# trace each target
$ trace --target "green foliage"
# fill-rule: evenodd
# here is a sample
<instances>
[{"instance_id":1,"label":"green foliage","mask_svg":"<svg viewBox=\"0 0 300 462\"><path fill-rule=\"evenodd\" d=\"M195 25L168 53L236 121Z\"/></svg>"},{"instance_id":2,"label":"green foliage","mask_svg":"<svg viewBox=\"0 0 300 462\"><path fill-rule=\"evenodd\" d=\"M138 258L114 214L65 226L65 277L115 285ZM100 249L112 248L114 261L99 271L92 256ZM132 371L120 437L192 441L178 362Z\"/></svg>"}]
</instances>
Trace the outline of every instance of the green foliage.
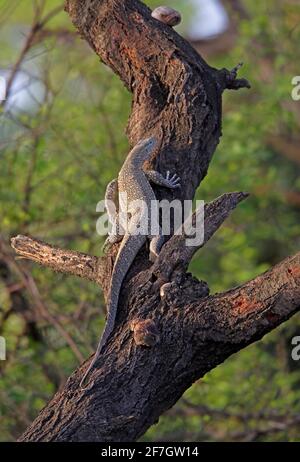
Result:
<instances>
[{"instance_id":1,"label":"green foliage","mask_svg":"<svg viewBox=\"0 0 300 462\"><path fill-rule=\"evenodd\" d=\"M95 230L97 202L103 198L105 186L117 173L128 147L124 131L130 109L130 97L117 77L102 65L85 43L74 35L68 35L73 29L66 14L61 13L50 21L47 30L64 30L65 34L49 36L32 49L22 68L28 71L38 69L47 91L46 100L33 112L1 115L0 136L0 235L7 251L0 255L0 334L7 339L8 359L0 363L0 441L15 440L80 361L80 354L85 357L92 352L104 322L102 297L93 284L57 274L28 262L15 261L8 245L10 237L19 233L31 235L61 246L100 255L102 242ZM208 245L194 259L190 271L208 282L212 292L225 290L254 277L299 248L299 204L289 204L286 193L300 191L299 166L270 148L267 140L270 135L283 134L293 139L299 131L299 102L293 102L290 95L292 77L299 74L300 7L294 2L249 2L245 2L252 21L239 21L239 33L234 49L225 55L209 58L210 65L231 68L242 59L246 64L241 72L252 82L252 91L226 92L224 106L223 138L211 164L208 176L199 188L197 198L210 200L227 191L246 190L252 195L233 215ZM254 439L263 440L294 441L300 439L293 425L279 431L268 431L273 414L289 415L300 413L299 396L300 370L298 364L290 360L290 338L300 332L299 317L295 317L262 341L237 354L195 384L178 404L144 435L144 440L241 440L259 429ZM23 30L27 31L34 13L25 2L20 2L1 30L0 69L10 68L20 52ZM27 283L29 275L39 291L33 293ZM69 335L79 348L79 356L67 340ZM48 11L61 2L47 2ZM182 2L168 2L182 11ZM65 334L52 322L53 318L58 321ZM149 6L158 6L160 1L148 1ZM8 3L1 0L0 13Z\"/></svg>"}]
</instances>

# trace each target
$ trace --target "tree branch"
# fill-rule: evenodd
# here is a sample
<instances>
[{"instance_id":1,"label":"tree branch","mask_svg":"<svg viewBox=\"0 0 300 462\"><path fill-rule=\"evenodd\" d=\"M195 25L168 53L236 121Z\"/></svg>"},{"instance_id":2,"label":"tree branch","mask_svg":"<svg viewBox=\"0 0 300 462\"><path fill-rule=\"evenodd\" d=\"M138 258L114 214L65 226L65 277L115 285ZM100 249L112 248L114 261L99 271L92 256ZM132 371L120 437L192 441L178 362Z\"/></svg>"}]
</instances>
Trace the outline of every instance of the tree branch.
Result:
<instances>
[{"instance_id":1,"label":"tree branch","mask_svg":"<svg viewBox=\"0 0 300 462\"><path fill-rule=\"evenodd\" d=\"M14 65L8 78L6 89L6 99L0 101L0 107L5 106L6 102L9 98L16 77L27 54L34 44L37 36L43 29L51 19L64 10L62 5L56 7L45 15L45 17L42 17L42 12L37 6L35 9L33 21L29 32L25 40L21 50L19 56Z\"/></svg>"},{"instance_id":2,"label":"tree branch","mask_svg":"<svg viewBox=\"0 0 300 462\"><path fill-rule=\"evenodd\" d=\"M171 285L161 301L155 289L138 285L138 276L134 278L131 289L127 295L131 309L114 335L107 345L92 375L93 385L83 393L78 386L86 365L81 366L69 379L64 390L57 394L22 437L22 441L130 441L135 440L144 433L149 426L156 422L162 412L171 407L191 384L234 353L262 337L300 309L300 253L287 259L269 271L242 286L224 293L200 299L194 299L199 283L186 275L180 286ZM144 320L151 319L159 334L158 342L151 347L136 346L129 327L138 316ZM137 294L133 286L140 288Z\"/></svg>"},{"instance_id":3,"label":"tree branch","mask_svg":"<svg viewBox=\"0 0 300 462\"><path fill-rule=\"evenodd\" d=\"M195 253L208 242L230 214L237 206L242 201L248 197L247 193L238 192L236 193L228 193L223 195L211 202L205 205L204 212L204 237L203 241L200 245L188 246L186 244L187 236L183 228L179 235L174 235L163 247L152 269L153 273L158 277L167 281L171 279L173 271L185 272ZM193 227L196 227L198 211L193 213L192 222Z\"/></svg>"},{"instance_id":4,"label":"tree branch","mask_svg":"<svg viewBox=\"0 0 300 462\"><path fill-rule=\"evenodd\" d=\"M26 259L32 260L55 271L71 275L78 276L82 278L87 279L101 285L101 259L79 252L68 250L64 250L45 243L37 239L33 239L29 237L21 235L19 235L11 239L11 246L19 255Z\"/></svg>"},{"instance_id":5,"label":"tree branch","mask_svg":"<svg viewBox=\"0 0 300 462\"><path fill-rule=\"evenodd\" d=\"M89 362L84 363L68 380L63 390L55 395L22 437L22 441L135 441L156 421L162 413L173 405L191 384L235 352L257 340L300 309L300 254L289 258L268 272L242 286L221 294L209 296L207 284L192 277L186 270L189 262L199 246L186 250L182 238L174 235L166 245L156 266L151 267L145 249L139 253L123 285L115 329L90 376L90 387L84 391L78 386ZM66 8L75 26L105 64L109 65L133 93L133 107L127 130L132 144L150 135L161 140L161 147L150 163L161 172L176 170L182 181L182 188L170 193L161 187L155 190L158 199L192 199L196 189L204 177L221 135L222 93L227 88L247 88L249 82L236 79L239 66L230 71L211 68L184 39L169 27L152 18L150 10L138 0L66 0ZM19 254L57 270L87 278L101 285L107 291L117 244L104 259L67 251L62 251L23 237L17 237L12 243ZM221 197L206 206L204 243L208 240L245 195L241 193L232 193ZM163 256L170 261L169 267L163 262Z\"/></svg>"}]
</instances>

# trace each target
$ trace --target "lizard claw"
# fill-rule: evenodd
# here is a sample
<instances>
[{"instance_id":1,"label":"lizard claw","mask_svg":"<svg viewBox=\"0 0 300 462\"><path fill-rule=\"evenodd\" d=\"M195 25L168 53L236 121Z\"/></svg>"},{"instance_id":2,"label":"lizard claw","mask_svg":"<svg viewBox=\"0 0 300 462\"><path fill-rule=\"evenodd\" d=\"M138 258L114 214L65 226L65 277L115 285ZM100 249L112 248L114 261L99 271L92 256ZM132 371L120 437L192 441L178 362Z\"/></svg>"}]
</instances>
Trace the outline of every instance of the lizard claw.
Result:
<instances>
[{"instance_id":1,"label":"lizard claw","mask_svg":"<svg viewBox=\"0 0 300 462\"><path fill-rule=\"evenodd\" d=\"M180 182L180 178L176 173L171 176L169 171L167 171L166 178L166 179L169 184L169 188L172 189L180 188L181 187Z\"/></svg>"},{"instance_id":2,"label":"lizard claw","mask_svg":"<svg viewBox=\"0 0 300 462\"><path fill-rule=\"evenodd\" d=\"M109 235L105 241L102 247L102 250L105 254L109 249L110 247L114 245L114 244L119 242L122 240L123 236L115 235Z\"/></svg>"},{"instance_id":3,"label":"lizard claw","mask_svg":"<svg viewBox=\"0 0 300 462\"><path fill-rule=\"evenodd\" d=\"M111 248L112 243L109 237L105 240L105 241L101 248L104 253L106 253L106 252L109 248L110 246Z\"/></svg>"}]
</instances>

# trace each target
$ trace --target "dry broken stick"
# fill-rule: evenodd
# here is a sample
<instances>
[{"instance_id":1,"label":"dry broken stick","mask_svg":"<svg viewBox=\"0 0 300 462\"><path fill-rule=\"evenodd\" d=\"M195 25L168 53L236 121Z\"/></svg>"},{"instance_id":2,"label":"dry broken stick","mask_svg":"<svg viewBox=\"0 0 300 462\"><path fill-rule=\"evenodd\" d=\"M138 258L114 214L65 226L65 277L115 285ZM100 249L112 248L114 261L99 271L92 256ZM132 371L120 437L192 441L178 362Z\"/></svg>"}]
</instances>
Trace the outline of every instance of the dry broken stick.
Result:
<instances>
[{"instance_id":1,"label":"dry broken stick","mask_svg":"<svg viewBox=\"0 0 300 462\"><path fill-rule=\"evenodd\" d=\"M79 252L68 250L63 250L41 241L37 239L33 239L27 236L19 235L11 239L11 245L22 258L31 260L59 272L81 277L97 283L101 286L101 259Z\"/></svg>"}]
</instances>

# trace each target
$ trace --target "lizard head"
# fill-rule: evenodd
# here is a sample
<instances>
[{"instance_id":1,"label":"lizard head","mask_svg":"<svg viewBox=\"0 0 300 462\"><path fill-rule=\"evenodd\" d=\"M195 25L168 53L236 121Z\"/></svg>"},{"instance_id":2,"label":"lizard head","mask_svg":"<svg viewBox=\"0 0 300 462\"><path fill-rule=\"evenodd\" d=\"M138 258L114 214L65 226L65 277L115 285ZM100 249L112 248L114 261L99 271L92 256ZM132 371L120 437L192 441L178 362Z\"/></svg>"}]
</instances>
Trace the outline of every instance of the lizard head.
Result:
<instances>
[{"instance_id":1,"label":"lizard head","mask_svg":"<svg viewBox=\"0 0 300 462\"><path fill-rule=\"evenodd\" d=\"M132 150L130 154L131 156L135 158L135 160L142 163L149 159L150 156L157 144L157 140L153 137L149 137L149 138L139 141Z\"/></svg>"}]
</instances>

